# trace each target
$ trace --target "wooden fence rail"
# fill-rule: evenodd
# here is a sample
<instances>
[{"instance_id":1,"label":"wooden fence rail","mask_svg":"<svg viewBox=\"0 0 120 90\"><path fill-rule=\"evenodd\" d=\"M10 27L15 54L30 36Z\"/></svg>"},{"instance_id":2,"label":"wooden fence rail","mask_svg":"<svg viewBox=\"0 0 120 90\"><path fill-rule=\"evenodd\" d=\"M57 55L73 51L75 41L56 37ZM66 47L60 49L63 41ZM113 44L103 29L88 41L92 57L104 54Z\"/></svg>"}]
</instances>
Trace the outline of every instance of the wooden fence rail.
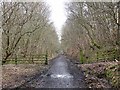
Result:
<instances>
[{"instance_id":1,"label":"wooden fence rail","mask_svg":"<svg viewBox=\"0 0 120 90\"><path fill-rule=\"evenodd\" d=\"M47 66L48 62L48 55L47 54L44 54L40 55L28 55L24 57L21 55L17 56L13 58L9 58L7 59L5 64L26 64L24 63L29 64L38 64L36 63L42 64L46 64ZM3 62L2 64L4 64ZM4 60L3 59L3 61L4 61Z\"/></svg>"}]
</instances>

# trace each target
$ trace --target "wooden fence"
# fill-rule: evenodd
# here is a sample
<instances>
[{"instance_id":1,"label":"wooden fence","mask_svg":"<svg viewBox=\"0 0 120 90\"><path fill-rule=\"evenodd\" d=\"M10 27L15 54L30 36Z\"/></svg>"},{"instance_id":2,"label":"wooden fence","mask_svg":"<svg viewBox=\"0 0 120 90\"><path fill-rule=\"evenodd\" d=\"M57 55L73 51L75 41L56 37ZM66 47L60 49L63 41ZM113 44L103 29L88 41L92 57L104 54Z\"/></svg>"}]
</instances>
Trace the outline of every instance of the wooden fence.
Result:
<instances>
[{"instance_id":1,"label":"wooden fence","mask_svg":"<svg viewBox=\"0 0 120 90\"><path fill-rule=\"evenodd\" d=\"M8 58L5 63L6 64L46 64L47 66L48 62L48 55L46 54L42 54L40 55L28 55L24 57L21 55L18 56L18 55L13 58ZM2 62L2 64L3 64L3 63Z\"/></svg>"}]
</instances>

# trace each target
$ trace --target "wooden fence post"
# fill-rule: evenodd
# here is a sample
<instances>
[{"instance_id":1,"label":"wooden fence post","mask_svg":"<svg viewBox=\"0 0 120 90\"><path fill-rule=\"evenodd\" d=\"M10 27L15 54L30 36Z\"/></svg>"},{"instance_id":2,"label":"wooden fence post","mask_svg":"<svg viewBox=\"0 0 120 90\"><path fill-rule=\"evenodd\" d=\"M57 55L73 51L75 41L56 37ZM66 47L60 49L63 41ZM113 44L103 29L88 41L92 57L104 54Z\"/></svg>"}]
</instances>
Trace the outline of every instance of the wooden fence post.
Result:
<instances>
[{"instance_id":1,"label":"wooden fence post","mask_svg":"<svg viewBox=\"0 0 120 90\"><path fill-rule=\"evenodd\" d=\"M83 64L84 62L83 58L84 60L83 51L81 48L79 53L80 55L80 63Z\"/></svg>"},{"instance_id":2,"label":"wooden fence post","mask_svg":"<svg viewBox=\"0 0 120 90\"><path fill-rule=\"evenodd\" d=\"M45 61L45 65L48 65L48 54L46 50Z\"/></svg>"},{"instance_id":3,"label":"wooden fence post","mask_svg":"<svg viewBox=\"0 0 120 90\"><path fill-rule=\"evenodd\" d=\"M15 63L17 66L17 55L15 53Z\"/></svg>"},{"instance_id":4,"label":"wooden fence post","mask_svg":"<svg viewBox=\"0 0 120 90\"><path fill-rule=\"evenodd\" d=\"M97 63L99 59L99 54L97 50L96 56L97 54L96 58L97 56Z\"/></svg>"},{"instance_id":5,"label":"wooden fence post","mask_svg":"<svg viewBox=\"0 0 120 90\"><path fill-rule=\"evenodd\" d=\"M32 59L32 61L33 65L34 63L34 59L33 61L34 57L33 55L31 59Z\"/></svg>"}]
</instances>

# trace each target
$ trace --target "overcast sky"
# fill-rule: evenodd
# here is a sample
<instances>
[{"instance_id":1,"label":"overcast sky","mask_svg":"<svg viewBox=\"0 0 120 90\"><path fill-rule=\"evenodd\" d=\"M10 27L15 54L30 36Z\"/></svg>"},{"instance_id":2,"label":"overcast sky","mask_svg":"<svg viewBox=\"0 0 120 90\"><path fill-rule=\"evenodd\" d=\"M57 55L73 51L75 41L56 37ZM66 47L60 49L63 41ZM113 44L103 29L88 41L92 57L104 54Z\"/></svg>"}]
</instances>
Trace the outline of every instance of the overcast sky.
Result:
<instances>
[{"instance_id":1,"label":"overcast sky","mask_svg":"<svg viewBox=\"0 0 120 90\"><path fill-rule=\"evenodd\" d=\"M62 26L65 22L67 18L66 15L65 8L65 4L64 0L47 0L47 3L50 5L51 15L50 19L52 20L56 28L57 33L59 37L60 40L62 38L60 37L61 35L61 30Z\"/></svg>"}]
</instances>

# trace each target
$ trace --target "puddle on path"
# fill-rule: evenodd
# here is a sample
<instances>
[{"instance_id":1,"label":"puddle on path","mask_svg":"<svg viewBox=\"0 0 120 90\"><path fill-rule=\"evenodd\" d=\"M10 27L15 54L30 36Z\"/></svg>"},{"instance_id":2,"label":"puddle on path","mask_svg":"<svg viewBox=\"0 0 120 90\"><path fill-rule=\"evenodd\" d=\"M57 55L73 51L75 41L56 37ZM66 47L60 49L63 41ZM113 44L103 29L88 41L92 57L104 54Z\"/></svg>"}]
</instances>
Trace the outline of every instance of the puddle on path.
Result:
<instances>
[{"instance_id":1,"label":"puddle on path","mask_svg":"<svg viewBox=\"0 0 120 90\"><path fill-rule=\"evenodd\" d=\"M73 78L73 76L69 74L53 74L52 73L51 78Z\"/></svg>"}]
</instances>

